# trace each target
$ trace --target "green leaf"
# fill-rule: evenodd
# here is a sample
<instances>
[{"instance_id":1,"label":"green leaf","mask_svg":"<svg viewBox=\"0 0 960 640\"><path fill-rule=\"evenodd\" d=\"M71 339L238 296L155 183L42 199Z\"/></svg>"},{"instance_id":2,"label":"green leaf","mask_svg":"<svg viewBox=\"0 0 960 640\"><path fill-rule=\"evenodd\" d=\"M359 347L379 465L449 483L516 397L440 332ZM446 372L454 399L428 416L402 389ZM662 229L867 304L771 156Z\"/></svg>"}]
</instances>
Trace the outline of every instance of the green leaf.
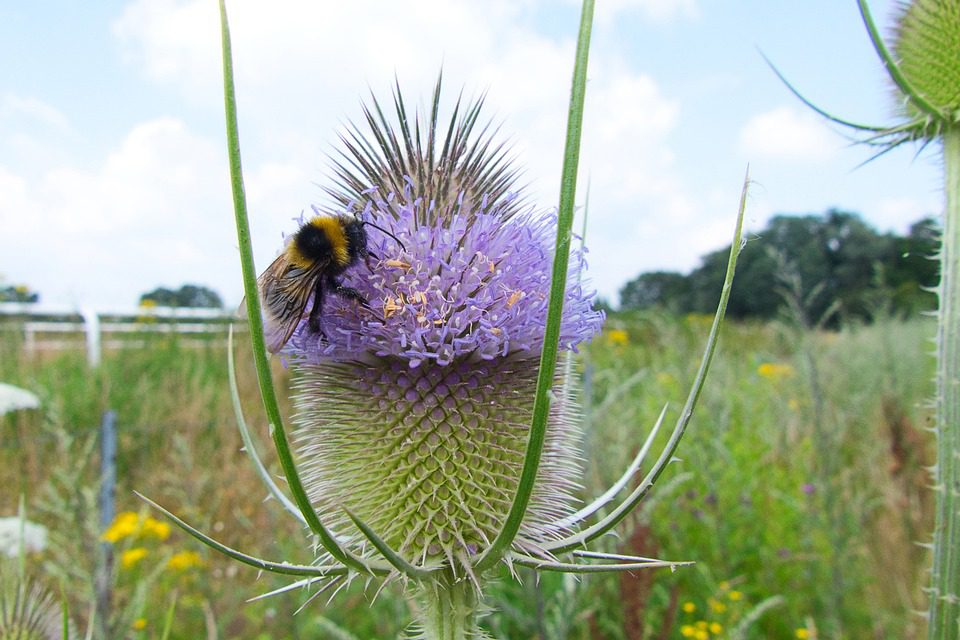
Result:
<instances>
[{"instance_id":1,"label":"green leaf","mask_svg":"<svg viewBox=\"0 0 960 640\"><path fill-rule=\"evenodd\" d=\"M551 288L532 419L522 472L511 508L500 532L488 548L476 562L477 571L482 572L496 564L512 543L520 527L533 491L543 447L550 404L550 389L553 383L559 347L560 326L565 295L578 170L587 70L594 4L593 0L584 0L582 10L575 61L568 119L566 144L563 165Z\"/></svg>"},{"instance_id":2,"label":"green leaf","mask_svg":"<svg viewBox=\"0 0 960 640\"><path fill-rule=\"evenodd\" d=\"M160 512L187 533L209 547L238 561L258 569L279 574L302 576L330 576L343 575L351 571L348 567L339 565L317 566L294 565L294 564L274 562L250 556L221 543L201 532L156 503L138 492L133 493L149 505ZM371 568L367 572L382 574L384 573Z\"/></svg>"},{"instance_id":3,"label":"green leaf","mask_svg":"<svg viewBox=\"0 0 960 640\"><path fill-rule=\"evenodd\" d=\"M571 550L595 539L610 530L630 513L649 491L672 459L694 411L712 361L733 282L737 259L742 248L742 230L748 189L750 182L748 169L741 192L736 228L728 260L726 273L717 310L710 331L702 360L688 397L669 440L654 466L638 487L613 511L598 523L574 535L548 544L543 548L552 553L560 553Z\"/></svg>"},{"instance_id":4,"label":"green leaf","mask_svg":"<svg viewBox=\"0 0 960 640\"><path fill-rule=\"evenodd\" d=\"M273 382L264 340L264 332L249 227L242 172L233 71L230 33L224 0L220 0L225 110L229 161L234 209L246 304L256 371L266 414L271 426L271 434L287 482L296 504L311 530L317 535L324 549L337 560L349 567L365 572L370 569L364 562L341 548L331 533L323 526L304 489L290 451Z\"/></svg>"}]
</instances>

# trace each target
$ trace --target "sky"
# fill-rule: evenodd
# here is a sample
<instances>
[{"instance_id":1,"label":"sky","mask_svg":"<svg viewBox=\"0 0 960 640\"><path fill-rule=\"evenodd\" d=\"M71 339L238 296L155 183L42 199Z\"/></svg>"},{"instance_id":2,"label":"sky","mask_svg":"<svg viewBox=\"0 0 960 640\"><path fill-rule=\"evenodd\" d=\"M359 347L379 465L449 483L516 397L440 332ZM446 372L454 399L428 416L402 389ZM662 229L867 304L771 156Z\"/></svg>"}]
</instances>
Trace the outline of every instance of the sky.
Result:
<instances>
[{"instance_id":1,"label":"sky","mask_svg":"<svg viewBox=\"0 0 960 640\"><path fill-rule=\"evenodd\" d=\"M773 214L820 214L833 207L859 213L878 230L904 233L912 221L941 212L939 151L902 148L860 167L871 151L855 144L795 99L764 62L761 51L813 102L839 116L868 124L890 123L897 105L852 0L738 0L597 0L589 69L578 202L583 204L589 182L589 278L602 297L615 303L621 286L644 271L695 269L702 255L730 244L744 174L749 164L752 184L746 210L751 242ZM145 291L191 283L212 287L230 307L240 302L242 290L226 160L218 16L215 0L44 1L0 4L0 168L0 284L27 284L48 305L131 309ZM361 118L360 104L371 92L387 100L395 77L409 102L423 106L442 66L448 107L461 88L468 97L486 93L485 110L511 145L532 200L547 210L557 204L579 5L571 0L464 0L428 1L228 0L233 40L241 141L255 258L261 270L276 255L301 212L324 200L329 155L345 122ZM890 26L895 0L870 1L877 23Z\"/></svg>"}]
</instances>

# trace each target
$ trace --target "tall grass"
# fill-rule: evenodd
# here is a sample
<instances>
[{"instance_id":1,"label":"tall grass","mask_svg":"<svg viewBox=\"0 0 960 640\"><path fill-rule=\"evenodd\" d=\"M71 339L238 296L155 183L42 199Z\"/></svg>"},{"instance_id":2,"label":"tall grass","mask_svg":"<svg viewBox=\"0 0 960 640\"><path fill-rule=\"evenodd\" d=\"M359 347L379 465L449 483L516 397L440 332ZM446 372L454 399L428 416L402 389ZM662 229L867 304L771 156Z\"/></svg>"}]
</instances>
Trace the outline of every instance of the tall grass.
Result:
<instances>
[{"instance_id":1,"label":"tall grass","mask_svg":"<svg viewBox=\"0 0 960 640\"><path fill-rule=\"evenodd\" d=\"M837 333L804 331L785 324L727 324L697 419L653 503L638 513L619 538L608 538L606 550L698 562L693 568L622 576L590 576L580 581L558 576L502 582L490 591L502 613L491 631L502 638L677 638L685 625L720 624L716 637L792 638L801 627L825 636L920 638L922 619L910 613L923 607L924 551L915 544L931 528L931 507L923 465L932 462L925 400L932 394L933 361L924 355L931 329L928 322L888 320L870 327L851 327ZM233 427L223 346L216 341L199 350L163 336L145 348L106 353L100 370L90 372L81 352L26 358L14 341L0 345L0 380L33 390L43 398L43 409L0 417L0 515L15 513L20 492L25 494L31 517L52 527L53 548L31 561L64 578L73 613L89 611L97 520L89 499L95 490L98 466L92 444L103 410L116 410L120 429L118 511L140 509L132 489L157 496L224 541L260 555L308 562L310 550L276 546L301 537L279 509L255 508L249 497L264 494ZM326 638L339 625L360 638L395 638L407 616L401 596L387 589L375 599L358 584L328 609L323 595L298 616L289 615L312 594L299 591L251 604L246 599L284 584L208 554L176 533L165 542L120 541L117 552L142 545L151 553L133 568L117 567L115 633L122 638L132 620L143 619L145 638L158 633L174 593L178 594L174 638L221 637L261 638ZM702 317L673 318L647 315L613 315L606 330L577 364L590 370L590 428L585 435L589 458L584 495L598 495L628 463L629 451L655 420L666 399L678 411L709 324ZM239 383L249 421L266 443L253 370L240 370ZM181 571L168 569L166 559L182 550L200 552L204 567ZM815 359L820 382L812 387L808 355ZM288 379L279 364L274 371L282 390Z\"/></svg>"}]
</instances>

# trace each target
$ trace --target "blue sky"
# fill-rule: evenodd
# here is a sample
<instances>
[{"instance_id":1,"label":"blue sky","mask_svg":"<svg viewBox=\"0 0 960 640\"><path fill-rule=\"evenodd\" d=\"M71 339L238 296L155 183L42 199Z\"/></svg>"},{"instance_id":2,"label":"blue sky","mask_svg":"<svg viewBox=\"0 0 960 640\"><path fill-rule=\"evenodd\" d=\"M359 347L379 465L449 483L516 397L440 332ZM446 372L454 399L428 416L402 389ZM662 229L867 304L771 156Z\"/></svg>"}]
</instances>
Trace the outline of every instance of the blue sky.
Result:
<instances>
[{"instance_id":1,"label":"blue sky","mask_svg":"<svg viewBox=\"0 0 960 640\"><path fill-rule=\"evenodd\" d=\"M820 213L833 206L858 212L879 229L903 231L912 221L940 211L940 168L935 150L901 149L859 169L869 150L855 146L800 105L765 66L759 48L814 102L845 117L869 123L888 122L895 103L852 0L777 2L766 0L598 0L584 131L581 190L590 175L590 276L602 295L613 300L623 283L649 269L692 269L702 254L728 244L746 164L755 182L748 205L748 224L756 231L775 213ZM141 0L86 3L51 1L0 6L0 181L0 282L30 284L47 304L129 307L148 289L194 282L213 287L230 305L239 302L241 289L226 170L215 0ZM578 6L568 1L514 0L386 3L294 0L273 2L230 1L244 159L257 263L266 266L301 211L321 200L327 154L344 120L357 117L368 88L385 97L396 73L409 100L422 101L442 64L449 96L463 86L468 96L487 91L487 115L502 122L538 204L555 207ZM878 23L889 25L894 1L871 1Z\"/></svg>"}]
</instances>

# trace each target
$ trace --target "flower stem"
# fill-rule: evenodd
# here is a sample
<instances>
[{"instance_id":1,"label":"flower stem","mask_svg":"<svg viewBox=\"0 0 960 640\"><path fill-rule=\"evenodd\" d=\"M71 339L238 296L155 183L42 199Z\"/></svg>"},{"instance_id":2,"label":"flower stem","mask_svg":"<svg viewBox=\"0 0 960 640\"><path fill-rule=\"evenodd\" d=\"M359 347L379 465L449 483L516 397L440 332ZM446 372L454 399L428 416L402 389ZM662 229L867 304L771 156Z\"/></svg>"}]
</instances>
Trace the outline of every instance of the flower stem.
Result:
<instances>
[{"instance_id":1,"label":"flower stem","mask_svg":"<svg viewBox=\"0 0 960 640\"><path fill-rule=\"evenodd\" d=\"M941 280L939 288L939 318L937 341L937 394L936 398L938 453L935 482L937 501L929 619L929 639L954 640L960 637L960 127L946 128L943 137L946 203L941 254Z\"/></svg>"},{"instance_id":2,"label":"flower stem","mask_svg":"<svg viewBox=\"0 0 960 640\"><path fill-rule=\"evenodd\" d=\"M448 571L443 578L425 581L420 599L422 606L418 621L422 629L422 640L479 640L487 637L478 626L480 603L479 595L473 582L464 577L457 579Z\"/></svg>"}]
</instances>

